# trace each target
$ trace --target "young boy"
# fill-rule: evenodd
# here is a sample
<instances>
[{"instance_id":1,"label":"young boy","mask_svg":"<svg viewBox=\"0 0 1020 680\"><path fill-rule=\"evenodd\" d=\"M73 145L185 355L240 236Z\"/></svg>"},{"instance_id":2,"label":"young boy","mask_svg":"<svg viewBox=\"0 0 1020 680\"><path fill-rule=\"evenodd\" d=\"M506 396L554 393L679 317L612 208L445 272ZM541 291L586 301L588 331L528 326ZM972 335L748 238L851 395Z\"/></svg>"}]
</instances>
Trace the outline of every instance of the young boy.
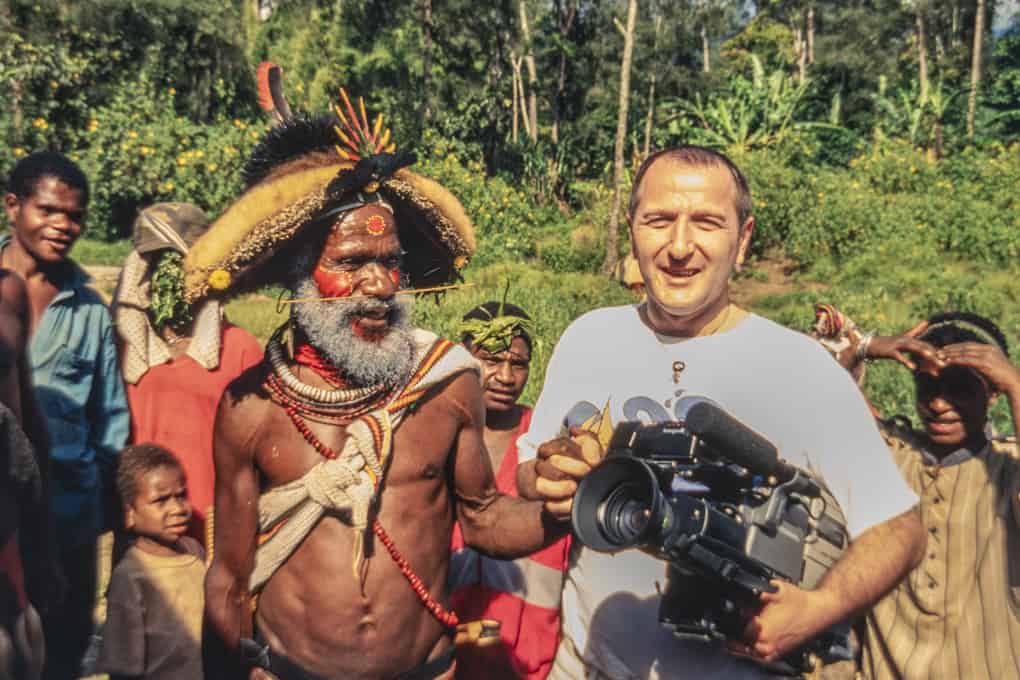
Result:
<instances>
[{"instance_id":1,"label":"young boy","mask_svg":"<svg viewBox=\"0 0 1020 680\"><path fill-rule=\"evenodd\" d=\"M457 651L457 678L497 680L519 678L541 680L548 676L559 639L560 598L570 543L569 535L527 557L511 561L488 558L465 546L458 526L452 539L454 554L450 564L451 605L463 621L494 620L500 623L500 644L491 646L462 646ZM461 340L481 365L486 415L484 438L500 493L516 495L517 439L529 426L532 410L518 402L528 381L532 349L529 317L521 308L509 303L487 302L471 310L462 319Z\"/></svg>"},{"instance_id":2,"label":"young boy","mask_svg":"<svg viewBox=\"0 0 1020 680\"><path fill-rule=\"evenodd\" d=\"M932 677L981 679L1020 678L1020 614L1020 454L1014 437L996 437L988 425L988 408L1001 395L1007 398L1015 429L1020 419L1020 370L1008 359L1006 338L990 320L970 313L954 312L936 315L900 336L865 336L847 353L857 359L896 361L914 373L920 430L915 430L903 416L884 421L882 430L900 471L920 497L921 517L929 536L924 561L868 613L861 672L868 678L913 680Z\"/></svg>"},{"instance_id":3,"label":"young boy","mask_svg":"<svg viewBox=\"0 0 1020 680\"><path fill-rule=\"evenodd\" d=\"M200 544L186 535L191 515L186 480L181 464L168 450L153 444L128 446L121 454L117 474L117 486L124 507L126 527L132 544L113 571L108 592L108 613L98 665L99 671L111 674L111 680L127 678L144 678L148 680L202 680L201 629L203 608L204 556Z\"/></svg>"}]
</instances>

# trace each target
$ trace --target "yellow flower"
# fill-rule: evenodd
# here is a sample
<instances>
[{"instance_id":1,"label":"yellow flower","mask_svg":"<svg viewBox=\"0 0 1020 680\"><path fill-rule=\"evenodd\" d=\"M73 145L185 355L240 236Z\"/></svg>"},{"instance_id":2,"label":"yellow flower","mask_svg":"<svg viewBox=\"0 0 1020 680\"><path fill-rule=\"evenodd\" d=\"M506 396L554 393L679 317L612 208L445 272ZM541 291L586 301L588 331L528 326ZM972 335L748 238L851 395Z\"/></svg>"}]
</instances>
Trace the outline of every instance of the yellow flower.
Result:
<instances>
[{"instance_id":1,"label":"yellow flower","mask_svg":"<svg viewBox=\"0 0 1020 680\"><path fill-rule=\"evenodd\" d=\"M90 132L94 132L99 128L99 123L97 119L90 119L86 129Z\"/></svg>"},{"instance_id":2,"label":"yellow flower","mask_svg":"<svg viewBox=\"0 0 1020 680\"><path fill-rule=\"evenodd\" d=\"M176 89L172 87L168 88L168 93L170 96L174 96L176 93Z\"/></svg>"},{"instance_id":3,"label":"yellow flower","mask_svg":"<svg viewBox=\"0 0 1020 680\"><path fill-rule=\"evenodd\" d=\"M18 147L13 148L13 153L15 157L21 157L27 154L24 148Z\"/></svg>"},{"instance_id":4,"label":"yellow flower","mask_svg":"<svg viewBox=\"0 0 1020 680\"><path fill-rule=\"evenodd\" d=\"M218 164L213 163L211 164L207 164L206 169L207 167L207 171L211 172L215 172L218 168Z\"/></svg>"},{"instance_id":5,"label":"yellow flower","mask_svg":"<svg viewBox=\"0 0 1020 680\"><path fill-rule=\"evenodd\" d=\"M127 137L130 139L136 139L138 136L137 132L133 130L127 132Z\"/></svg>"},{"instance_id":6,"label":"yellow flower","mask_svg":"<svg viewBox=\"0 0 1020 680\"><path fill-rule=\"evenodd\" d=\"M173 191L174 187L175 186L173 182L169 181L167 181L161 187L164 192L169 192Z\"/></svg>"},{"instance_id":7,"label":"yellow flower","mask_svg":"<svg viewBox=\"0 0 1020 680\"><path fill-rule=\"evenodd\" d=\"M187 158L183 155L177 157L176 162L178 166L185 166L187 163Z\"/></svg>"},{"instance_id":8,"label":"yellow flower","mask_svg":"<svg viewBox=\"0 0 1020 680\"><path fill-rule=\"evenodd\" d=\"M218 290L225 290L230 285L231 279L230 274L226 271L221 269L217 269L210 274L208 278L208 283L211 288Z\"/></svg>"},{"instance_id":9,"label":"yellow flower","mask_svg":"<svg viewBox=\"0 0 1020 680\"><path fill-rule=\"evenodd\" d=\"M59 86L59 85L56 81L52 80L50 81L49 82L49 87L54 90L56 90Z\"/></svg>"},{"instance_id":10,"label":"yellow flower","mask_svg":"<svg viewBox=\"0 0 1020 680\"><path fill-rule=\"evenodd\" d=\"M34 127L44 130L48 128L48 124L46 120L42 118L37 118L32 121L33 128Z\"/></svg>"}]
</instances>

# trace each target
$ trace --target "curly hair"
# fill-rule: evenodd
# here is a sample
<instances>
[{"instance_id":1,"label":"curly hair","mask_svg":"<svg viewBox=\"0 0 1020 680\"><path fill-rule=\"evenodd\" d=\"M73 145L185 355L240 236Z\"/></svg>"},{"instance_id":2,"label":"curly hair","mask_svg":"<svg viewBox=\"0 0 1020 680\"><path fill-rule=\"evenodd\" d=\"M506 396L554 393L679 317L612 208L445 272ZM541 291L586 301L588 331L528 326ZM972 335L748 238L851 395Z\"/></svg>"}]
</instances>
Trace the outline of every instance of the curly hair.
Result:
<instances>
[{"instance_id":1,"label":"curly hair","mask_svg":"<svg viewBox=\"0 0 1020 680\"><path fill-rule=\"evenodd\" d=\"M40 180L46 177L52 177L81 192L83 206L88 204L90 191L88 181L84 173L78 165L64 154L56 152L44 151L30 154L18 161L8 177L6 190L16 196L20 201L34 194Z\"/></svg>"},{"instance_id":2,"label":"curly hair","mask_svg":"<svg viewBox=\"0 0 1020 680\"><path fill-rule=\"evenodd\" d=\"M920 339L936 347L942 347L963 342L973 342L998 345L1005 355L1009 355L1008 344L1005 336L995 323L984 317L973 313L956 311L937 314L928 319L928 328L921 334Z\"/></svg>"},{"instance_id":3,"label":"curly hair","mask_svg":"<svg viewBox=\"0 0 1020 680\"><path fill-rule=\"evenodd\" d=\"M125 506L133 504L137 497L139 488L139 482L142 476L154 470L165 467L180 471L181 475L185 475L183 467L179 460L168 449L153 443L145 443L128 446L119 454L116 476L116 484L121 501Z\"/></svg>"}]
</instances>

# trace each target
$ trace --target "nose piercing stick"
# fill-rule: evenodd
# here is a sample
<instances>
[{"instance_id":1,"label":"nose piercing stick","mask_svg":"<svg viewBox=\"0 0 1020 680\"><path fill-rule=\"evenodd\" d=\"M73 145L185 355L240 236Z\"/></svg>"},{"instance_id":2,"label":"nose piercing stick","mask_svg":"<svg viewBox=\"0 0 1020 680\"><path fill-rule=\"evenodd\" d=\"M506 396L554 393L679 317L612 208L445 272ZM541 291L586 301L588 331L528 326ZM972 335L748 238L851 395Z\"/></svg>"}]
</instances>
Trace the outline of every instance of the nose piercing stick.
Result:
<instances>
[{"instance_id":1,"label":"nose piercing stick","mask_svg":"<svg viewBox=\"0 0 1020 680\"><path fill-rule=\"evenodd\" d=\"M312 297L283 300L279 301L278 305L286 305L316 302L337 301L356 301L364 299L378 299L378 296L359 294L357 295L334 297ZM464 283L420 288L414 289L407 289L396 291L393 295L411 295L428 293L456 289L467 288L475 285L471 283Z\"/></svg>"}]
</instances>

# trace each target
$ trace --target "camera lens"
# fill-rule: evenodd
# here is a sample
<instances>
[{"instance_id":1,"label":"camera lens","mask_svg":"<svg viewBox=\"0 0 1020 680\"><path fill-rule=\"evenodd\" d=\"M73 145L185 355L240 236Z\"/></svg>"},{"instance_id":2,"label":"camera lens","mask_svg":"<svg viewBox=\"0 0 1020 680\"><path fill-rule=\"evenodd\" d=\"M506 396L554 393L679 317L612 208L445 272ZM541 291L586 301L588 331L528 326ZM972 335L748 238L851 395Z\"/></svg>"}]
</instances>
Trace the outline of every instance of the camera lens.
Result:
<instances>
[{"instance_id":1,"label":"camera lens","mask_svg":"<svg viewBox=\"0 0 1020 680\"><path fill-rule=\"evenodd\" d=\"M634 545L644 533L652 516L651 499L641 498L642 484L626 483L613 490L599 506L597 512L598 523L607 540L621 547Z\"/></svg>"}]
</instances>

